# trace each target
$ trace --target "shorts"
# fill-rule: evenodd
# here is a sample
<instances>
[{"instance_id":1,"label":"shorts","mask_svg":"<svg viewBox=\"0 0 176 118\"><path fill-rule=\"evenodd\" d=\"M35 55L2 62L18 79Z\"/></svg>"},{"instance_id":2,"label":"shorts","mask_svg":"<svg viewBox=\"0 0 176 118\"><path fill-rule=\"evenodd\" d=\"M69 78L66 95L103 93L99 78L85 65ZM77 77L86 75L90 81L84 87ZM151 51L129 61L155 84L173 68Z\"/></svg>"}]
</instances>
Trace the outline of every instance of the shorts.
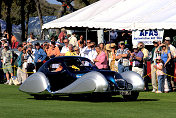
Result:
<instances>
[{"instance_id":1,"label":"shorts","mask_svg":"<svg viewBox=\"0 0 176 118\"><path fill-rule=\"evenodd\" d=\"M9 73L7 72L12 73L13 73L12 65L10 64L6 64L4 65L3 63L3 67L2 65L4 73Z\"/></svg>"}]
</instances>

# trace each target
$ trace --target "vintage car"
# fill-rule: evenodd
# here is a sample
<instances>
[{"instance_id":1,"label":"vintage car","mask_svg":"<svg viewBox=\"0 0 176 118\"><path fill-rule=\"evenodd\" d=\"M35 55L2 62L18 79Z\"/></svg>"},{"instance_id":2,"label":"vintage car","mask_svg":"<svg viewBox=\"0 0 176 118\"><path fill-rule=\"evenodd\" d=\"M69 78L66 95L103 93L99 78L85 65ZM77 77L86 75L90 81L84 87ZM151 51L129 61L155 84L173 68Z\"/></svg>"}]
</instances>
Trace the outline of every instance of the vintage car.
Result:
<instances>
[{"instance_id":1,"label":"vintage car","mask_svg":"<svg viewBox=\"0 0 176 118\"><path fill-rule=\"evenodd\" d=\"M46 96L56 96L67 95L69 96L74 95L78 95L91 96L98 95L105 96L122 95L125 100L137 100L137 98L139 94L139 92L144 90L144 82L141 76L138 74L134 72L130 71L120 74L116 72L108 70L100 70L95 66L93 62L86 58L74 56L64 56L60 57L56 57L49 60L44 64L42 65L38 71L27 78L24 82L19 88L19 90L27 93L37 98L45 95Z\"/></svg>"}]
</instances>

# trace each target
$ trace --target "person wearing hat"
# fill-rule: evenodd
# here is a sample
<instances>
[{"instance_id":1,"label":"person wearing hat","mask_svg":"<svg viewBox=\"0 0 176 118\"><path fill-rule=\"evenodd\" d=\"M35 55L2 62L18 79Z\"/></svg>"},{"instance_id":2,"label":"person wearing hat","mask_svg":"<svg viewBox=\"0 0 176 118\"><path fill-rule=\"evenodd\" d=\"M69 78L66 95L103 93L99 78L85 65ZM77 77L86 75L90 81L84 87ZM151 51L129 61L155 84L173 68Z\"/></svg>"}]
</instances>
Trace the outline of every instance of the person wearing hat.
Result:
<instances>
[{"instance_id":1,"label":"person wearing hat","mask_svg":"<svg viewBox=\"0 0 176 118\"><path fill-rule=\"evenodd\" d=\"M51 45L48 50L47 52L47 56L50 58L56 57L60 56L60 51L58 47L56 45L55 41L53 41L52 40Z\"/></svg>"},{"instance_id":2,"label":"person wearing hat","mask_svg":"<svg viewBox=\"0 0 176 118\"><path fill-rule=\"evenodd\" d=\"M110 65L109 63L110 66L110 70L115 71L117 72L118 70L118 64L114 63L116 62L115 59L117 51L116 49L116 45L117 44L114 43L110 44L109 48L110 46L109 60Z\"/></svg>"},{"instance_id":3,"label":"person wearing hat","mask_svg":"<svg viewBox=\"0 0 176 118\"><path fill-rule=\"evenodd\" d=\"M165 42L168 48L168 51L169 49L171 53L171 57L170 64L169 63L168 67L170 70L169 69L168 74L174 76L174 74L175 70L174 72L175 68L176 56L176 48L171 44L171 40L170 37L165 37ZM168 78L168 82L170 90L173 91L175 90L174 78L169 76L166 78Z\"/></svg>"},{"instance_id":4,"label":"person wearing hat","mask_svg":"<svg viewBox=\"0 0 176 118\"><path fill-rule=\"evenodd\" d=\"M34 58L34 63L36 67L36 71L38 71L39 67L43 65L43 61L44 61L47 55L46 55L45 51L41 48L40 49L40 44L37 42L35 45L36 50L35 51L34 55L35 59Z\"/></svg>"},{"instance_id":5,"label":"person wearing hat","mask_svg":"<svg viewBox=\"0 0 176 118\"><path fill-rule=\"evenodd\" d=\"M156 39L155 41L153 41L154 48L152 49L151 54L152 52L151 63L151 80L153 89L152 92L156 92L157 90L156 77L157 79L156 72L154 66L155 64L156 66L156 57L160 55L161 49L161 47L159 47L158 42Z\"/></svg>"},{"instance_id":6,"label":"person wearing hat","mask_svg":"<svg viewBox=\"0 0 176 118\"><path fill-rule=\"evenodd\" d=\"M10 81L9 72L11 75L12 78L13 76L12 62L13 61L12 57L13 59L12 52L9 48L8 44L6 42L4 45L4 50L3 48L2 53L1 60L3 64L2 68L3 66L3 70L6 75L7 82L4 84L9 84Z\"/></svg>"},{"instance_id":7,"label":"person wearing hat","mask_svg":"<svg viewBox=\"0 0 176 118\"><path fill-rule=\"evenodd\" d=\"M145 44L143 42L139 42L138 45L139 50L142 51L143 55L144 53L143 60L143 76L147 75L147 61L149 58L149 51L145 48ZM148 77L144 77L145 86L144 90L147 91L149 90L148 86L149 78Z\"/></svg>"},{"instance_id":8,"label":"person wearing hat","mask_svg":"<svg viewBox=\"0 0 176 118\"><path fill-rule=\"evenodd\" d=\"M133 71L141 75L142 78L143 75L143 56L144 56L142 52L143 51L140 51L138 47L136 46L138 45L133 45L133 48L134 52L132 52L129 60L133 62L132 71Z\"/></svg>"},{"instance_id":9,"label":"person wearing hat","mask_svg":"<svg viewBox=\"0 0 176 118\"><path fill-rule=\"evenodd\" d=\"M120 47L117 51L115 59L118 60L119 64L118 62L118 72L121 73L127 71L129 71L129 65L130 67L129 60L129 53L130 55L129 50L128 48L125 48L125 44L124 41L120 41L119 43L119 47Z\"/></svg>"}]
</instances>

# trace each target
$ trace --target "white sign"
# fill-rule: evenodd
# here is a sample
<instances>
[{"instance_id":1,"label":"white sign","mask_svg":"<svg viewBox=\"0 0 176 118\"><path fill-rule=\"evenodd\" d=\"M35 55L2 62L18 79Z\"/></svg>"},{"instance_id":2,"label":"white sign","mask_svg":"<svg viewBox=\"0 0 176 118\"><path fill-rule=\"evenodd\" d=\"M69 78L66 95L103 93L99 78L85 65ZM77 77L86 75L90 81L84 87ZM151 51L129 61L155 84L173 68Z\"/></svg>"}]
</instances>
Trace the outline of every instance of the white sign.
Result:
<instances>
[{"instance_id":1,"label":"white sign","mask_svg":"<svg viewBox=\"0 0 176 118\"><path fill-rule=\"evenodd\" d=\"M155 40L160 41L162 42L163 40L164 30L154 29L156 30L136 30L132 31L132 40L133 46L135 43L135 45L139 43L137 42L142 42L146 45L153 45L153 41Z\"/></svg>"}]
</instances>

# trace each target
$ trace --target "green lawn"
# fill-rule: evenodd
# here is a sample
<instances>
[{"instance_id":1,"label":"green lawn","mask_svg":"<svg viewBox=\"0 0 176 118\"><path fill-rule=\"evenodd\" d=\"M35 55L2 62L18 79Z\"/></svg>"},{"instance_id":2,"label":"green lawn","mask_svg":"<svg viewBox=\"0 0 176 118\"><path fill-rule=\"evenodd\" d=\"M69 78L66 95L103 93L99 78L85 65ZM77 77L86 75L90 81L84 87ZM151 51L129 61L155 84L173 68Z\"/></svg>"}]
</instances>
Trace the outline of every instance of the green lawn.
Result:
<instances>
[{"instance_id":1,"label":"green lawn","mask_svg":"<svg viewBox=\"0 0 176 118\"><path fill-rule=\"evenodd\" d=\"M40 118L54 118L52 117L61 118L176 118L176 93L172 92L173 93L167 93L157 94L149 92L141 92L139 96L138 101L132 102L124 102L121 96L114 97L110 100L89 101L83 100L73 100L67 97L63 97L58 99L38 100L33 99L33 97L27 94L23 93L19 91L17 86L13 86L5 85L0 84L0 118L35 118L33 117Z\"/></svg>"}]
</instances>

